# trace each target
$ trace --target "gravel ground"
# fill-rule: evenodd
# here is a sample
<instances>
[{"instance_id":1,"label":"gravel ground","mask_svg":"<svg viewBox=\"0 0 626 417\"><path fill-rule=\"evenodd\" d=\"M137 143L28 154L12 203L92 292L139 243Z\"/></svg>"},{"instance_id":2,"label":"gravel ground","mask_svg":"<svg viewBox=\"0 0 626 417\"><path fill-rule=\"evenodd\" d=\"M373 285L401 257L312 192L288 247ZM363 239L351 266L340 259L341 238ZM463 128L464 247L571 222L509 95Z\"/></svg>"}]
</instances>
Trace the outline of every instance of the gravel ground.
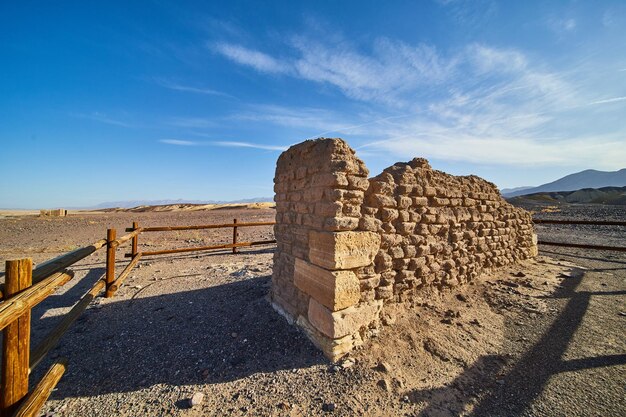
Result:
<instances>
[{"instance_id":1,"label":"gravel ground","mask_svg":"<svg viewBox=\"0 0 626 417\"><path fill-rule=\"evenodd\" d=\"M486 274L477 282L451 292L425 291L420 300L389 308L379 335L339 364L330 364L295 327L290 326L272 310L265 298L271 282L272 246L232 254L227 251L145 258L113 299L96 299L31 377L36 382L55 357L68 357L70 366L43 411L60 416L161 416L264 415L287 416L324 415L413 416L621 416L626 414L626 342L624 335L626 302L626 254L607 253L545 247L538 259ZM102 237L107 227L118 227L118 236L133 220L145 225L203 224L220 222L272 220L273 209L172 213L118 213L78 215L64 219L0 218L0 256L6 259L30 254L37 263ZM77 265L75 279L33 311L33 345L44 335L104 271L101 252ZM231 239L230 232L141 234L140 244L149 249L202 245ZM566 233L538 227L540 238L555 240L595 237L586 229ZM242 240L272 239L271 228L249 228ZM188 399L198 391L205 395L201 404L190 408ZM624 234L617 234L615 244L624 245ZM569 216L566 212L540 214ZM126 261L119 261L118 272Z\"/></svg>"}]
</instances>

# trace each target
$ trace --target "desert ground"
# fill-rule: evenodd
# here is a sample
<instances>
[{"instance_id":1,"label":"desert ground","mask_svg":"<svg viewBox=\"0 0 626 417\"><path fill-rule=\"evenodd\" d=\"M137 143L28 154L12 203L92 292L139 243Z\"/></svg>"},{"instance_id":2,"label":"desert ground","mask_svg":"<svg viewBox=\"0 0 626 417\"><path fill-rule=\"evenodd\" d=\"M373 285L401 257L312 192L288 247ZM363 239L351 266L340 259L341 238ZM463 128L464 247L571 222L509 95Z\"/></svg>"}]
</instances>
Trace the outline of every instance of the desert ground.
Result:
<instances>
[{"instance_id":1,"label":"desert ground","mask_svg":"<svg viewBox=\"0 0 626 417\"><path fill-rule=\"evenodd\" d=\"M329 363L305 336L274 312L266 298L271 282L273 245L241 249L239 254L223 251L169 255L143 259L113 299L97 298L32 375L32 381L37 381L55 357L68 357L70 367L44 408L48 416L206 416L241 415L294 416L326 415L349 416L626 416L626 254L542 246L539 258L486 274L471 285L441 292L424 292L420 301L389 308L379 335L337 364ZM134 220L143 226L202 224L273 220L274 210L266 207L233 207L203 211L71 212L67 218L45 218L19 213L0 213L0 256L3 260L29 256L36 264L105 237L106 228L116 227L119 237ZM75 265L76 277L33 311L33 346L104 272L104 250ZM232 229L141 234L140 251L228 243L232 236ZM540 225L537 229L540 239L626 246L626 229ZM626 210L619 207L569 206L551 209L534 208L538 217L626 219ZM272 227L240 228L240 241L273 239ZM204 402L191 408L188 399L196 392L204 393ZM118 250L118 273L127 262Z\"/></svg>"}]
</instances>

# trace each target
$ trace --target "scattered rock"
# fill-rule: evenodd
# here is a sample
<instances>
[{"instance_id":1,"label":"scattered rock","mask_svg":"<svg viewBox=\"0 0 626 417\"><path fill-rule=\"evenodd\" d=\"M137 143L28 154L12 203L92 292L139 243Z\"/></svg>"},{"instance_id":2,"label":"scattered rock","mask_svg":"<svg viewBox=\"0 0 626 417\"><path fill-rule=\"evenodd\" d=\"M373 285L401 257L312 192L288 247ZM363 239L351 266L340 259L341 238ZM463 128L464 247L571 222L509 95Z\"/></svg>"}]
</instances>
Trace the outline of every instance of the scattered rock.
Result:
<instances>
[{"instance_id":1,"label":"scattered rock","mask_svg":"<svg viewBox=\"0 0 626 417\"><path fill-rule=\"evenodd\" d=\"M324 403L322 406L322 410L325 412L332 412L336 410L336 406L335 404L331 402L332 403Z\"/></svg>"},{"instance_id":2,"label":"scattered rock","mask_svg":"<svg viewBox=\"0 0 626 417\"><path fill-rule=\"evenodd\" d=\"M351 367L355 365L356 362L354 358L348 358L344 360L340 365L341 368L346 369Z\"/></svg>"},{"instance_id":3,"label":"scattered rock","mask_svg":"<svg viewBox=\"0 0 626 417\"><path fill-rule=\"evenodd\" d=\"M386 362L382 361L376 366L375 370L386 373L390 373L392 370L392 368L390 364Z\"/></svg>"},{"instance_id":4,"label":"scattered rock","mask_svg":"<svg viewBox=\"0 0 626 417\"><path fill-rule=\"evenodd\" d=\"M391 385L389 381L385 379L382 379L377 382L377 385L387 392L390 392L391 390Z\"/></svg>"},{"instance_id":5,"label":"scattered rock","mask_svg":"<svg viewBox=\"0 0 626 417\"><path fill-rule=\"evenodd\" d=\"M232 332L231 335L232 338L235 338L239 335L235 332Z\"/></svg>"},{"instance_id":6,"label":"scattered rock","mask_svg":"<svg viewBox=\"0 0 626 417\"><path fill-rule=\"evenodd\" d=\"M277 408L278 408L282 410L286 410L291 408L291 405L288 403L283 401L277 404Z\"/></svg>"},{"instance_id":7,"label":"scattered rock","mask_svg":"<svg viewBox=\"0 0 626 417\"><path fill-rule=\"evenodd\" d=\"M621 310L618 314L621 316L626 316L626 312L622 311Z\"/></svg>"},{"instance_id":8,"label":"scattered rock","mask_svg":"<svg viewBox=\"0 0 626 417\"><path fill-rule=\"evenodd\" d=\"M468 323L471 323L469 324L475 325L480 327L481 325L478 319L474 319Z\"/></svg>"},{"instance_id":9,"label":"scattered rock","mask_svg":"<svg viewBox=\"0 0 626 417\"><path fill-rule=\"evenodd\" d=\"M466 297L462 294L457 294L456 297L459 301L466 302L467 302L467 297Z\"/></svg>"},{"instance_id":10,"label":"scattered rock","mask_svg":"<svg viewBox=\"0 0 626 417\"><path fill-rule=\"evenodd\" d=\"M444 313L444 317L453 318L459 318L461 315L459 311L449 310L448 310Z\"/></svg>"},{"instance_id":11,"label":"scattered rock","mask_svg":"<svg viewBox=\"0 0 626 417\"><path fill-rule=\"evenodd\" d=\"M521 271L520 271L516 273L512 273L513 276L518 277L524 277L527 275Z\"/></svg>"},{"instance_id":12,"label":"scattered rock","mask_svg":"<svg viewBox=\"0 0 626 417\"><path fill-rule=\"evenodd\" d=\"M190 407L194 407L199 405L203 402L204 398L204 394L201 392L196 392L189 400L189 405Z\"/></svg>"}]
</instances>

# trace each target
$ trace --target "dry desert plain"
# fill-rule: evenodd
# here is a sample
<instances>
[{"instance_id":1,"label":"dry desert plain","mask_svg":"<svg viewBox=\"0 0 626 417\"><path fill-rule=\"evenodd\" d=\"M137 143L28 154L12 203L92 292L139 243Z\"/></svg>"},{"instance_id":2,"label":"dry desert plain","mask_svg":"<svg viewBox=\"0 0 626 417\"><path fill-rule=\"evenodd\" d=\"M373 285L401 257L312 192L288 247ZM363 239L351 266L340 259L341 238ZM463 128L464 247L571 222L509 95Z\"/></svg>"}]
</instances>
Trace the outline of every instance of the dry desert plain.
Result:
<instances>
[{"instance_id":1,"label":"dry desert plain","mask_svg":"<svg viewBox=\"0 0 626 417\"><path fill-rule=\"evenodd\" d=\"M441 292L425 292L417 302L389 307L378 336L337 364L329 363L305 336L273 311L266 299L271 283L273 245L242 249L239 254L221 251L169 255L143 259L113 299L97 298L32 376L35 383L55 357L68 357L70 367L43 409L50 416L210 416L237 415L300 416L321 415L354 416L622 416L626 414L626 254L542 246L539 258L486 274L471 285ZM67 218L43 218L22 213L0 213L0 256L3 260L30 256L36 264L104 237L107 228L116 227L119 236L135 220L143 226L206 224L239 221L272 221L274 209L259 206L194 211L188 210L127 212L71 212ZM33 311L33 346L104 272L104 250L75 265L76 277ZM228 243L232 237L232 229L141 234L140 251ZM538 227L539 238L625 246L625 228L601 229L568 226ZM536 214L545 217L626 219L626 212L620 208L573 206ZM272 227L240 228L240 241L273 239ZM191 409L188 400L196 392L204 393L204 401ZM118 250L118 272L127 263Z\"/></svg>"}]
</instances>

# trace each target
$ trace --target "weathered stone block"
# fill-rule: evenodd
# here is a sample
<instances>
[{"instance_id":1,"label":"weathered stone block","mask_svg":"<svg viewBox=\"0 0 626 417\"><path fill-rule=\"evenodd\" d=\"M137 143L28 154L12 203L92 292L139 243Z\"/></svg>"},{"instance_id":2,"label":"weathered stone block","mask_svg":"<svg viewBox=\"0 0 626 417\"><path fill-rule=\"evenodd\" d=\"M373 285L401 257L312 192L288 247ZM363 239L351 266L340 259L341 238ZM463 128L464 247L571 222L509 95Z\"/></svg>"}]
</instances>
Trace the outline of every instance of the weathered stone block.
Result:
<instances>
[{"instance_id":1,"label":"weathered stone block","mask_svg":"<svg viewBox=\"0 0 626 417\"><path fill-rule=\"evenodd\" d=\"M350 335L337 339L332 339L324 335L320 332L303 316L299 316L297 320L297 325L304 330L307 335L314 345L318 347L330 361L335 362L358 346L363 344L363 340L358 333Z\"/></svg>"},{"instance_id":2,"label":"weathered stone block","mask_svg":"<svg viewBox=\"0 0 626 417\"><path fill-rule=\"evenodd\" d=\"M361 232L325 232L311 231L309 237L309 258L311 262L317 265L330 270L349 269L368 265L372 263L381 243L381 238L379 234L365 231Z\"/></svg>"},{"instance_id":3,"label":"weathered stone block","mask_svg":"<svg viewBox=\"0 0 626 417\"><path fill-rule=\"evenodd\" d=\"M316 301L315 299L311 298L308 311L308 320L318 331L332 339L336 339L344 337L348 335L358 333L360 329L377 320L383 304L380 300L376 300L354 306L338 311L332 311Z\"/></svg>"},{"instance_id":4,"label":"weathered stone block","mask_svg":"<svg viewBox=\"0 0 626 417\"><path fill-rule=\"evenodd\" d=\"M297 288L314 298L319 302L333 311L337 311L356 304L359 300L360 285L358 278L354 272L350 271L329 271L298 258L295 259L294 279L294 284Z\"/></svg>"}]
</instances>

